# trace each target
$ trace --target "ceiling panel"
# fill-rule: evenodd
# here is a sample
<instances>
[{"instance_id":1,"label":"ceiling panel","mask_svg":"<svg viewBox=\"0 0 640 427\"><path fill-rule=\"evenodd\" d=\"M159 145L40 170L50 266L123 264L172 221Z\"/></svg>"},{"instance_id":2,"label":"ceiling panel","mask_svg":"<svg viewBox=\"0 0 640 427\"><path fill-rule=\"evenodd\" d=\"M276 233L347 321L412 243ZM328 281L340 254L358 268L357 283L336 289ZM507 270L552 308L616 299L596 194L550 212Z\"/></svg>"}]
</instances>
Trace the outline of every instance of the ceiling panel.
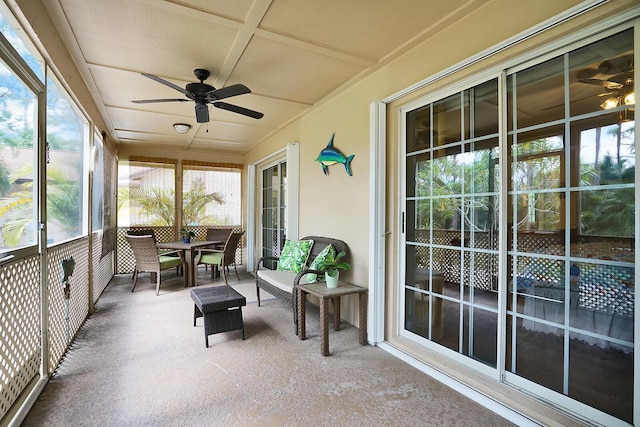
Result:
<instances>
[{"instance_id":1,"label":"ceiling panel","mask_svg":"<svg viewBox=\"0 0 640 427\"><path fill-rule=\"evenodd\" d=\"M378 0L295 0L274 0L260 25L260 29L266 29L302 40L309 40L316 44L328 46L375 60L379 60L395 49L452 13L456 9L468 4L468 0L427 1L423 0L406 0L400 1Z\"/></svg>"},{"instance_id":2,"label":"ceiling panel","mask_svg":"<svg viewBox=\"0 0 640 427\"><path fill-rule=\"evenodd\" d=\"M85 60L90 63L128 70L144 72L175 78L193 78L192 70L197 67L210 68L213 78L224 62L229 46L237 37L237 30L218 25L213 25L204 19L196 19L159 8L154 8L136 1L103 1L62 0L63 8L70 22ZM109 28L108 32L114 37L106 37L101 28Z\"/></svg>"},{"instance_id":3,"label":"ceiling panel","mask_svg":"<svg viewBox=\"0 0 640 427\"><path fill-rule=\"evenodd\" d=\"M238 63L232 75L234 81L251 81L251 87L254 92L262 95L305 103L312 104L316 102L329 92L362 71L363 67L303 49L259 37L254 37L247 47L244 54Z\"/></svg>"},{"instance_id":4,"label":"ceiling panel","mask_svg":"<svg viewBox=\"0 0 640 427\"><path fill-rule=\"evenodd\" d=\"M201 124L196 134L196 138L203 139L208 139L208 135L215 131L215 139L223 140L231 142L238 142L254 140L262 134L263 130L256 126L241 125L224 122L217 122L212 120L208 124Z\"/></svg>"},{"instance_id":5,"label":"ceiling panel","mask_svg":"<svg viewBox=\"0 0 640 427\"><path fill-rule=\"evenodd\" d=\"M400 2L384 0L93 0L42 0L105 118L110 133L117 142L165 148L174 144L175 149L243 154L268 136L359 75L376 67L419 39L484 4L487 0L450 0L446 1L404 0ZM183 98L184 94L143 76L142 72L156 75L183 88L195 79L193 68L207 68L212 76L205 83L219 87L242 82L253 92L224 100L229 103L265 113L259 120L211 107L209 124L196 124L193 101L185 102L134 104L133 99ZM185 135L177 135L171 124L177 122L190 123L194 129Z\"/></svg>"},{"instance_id":6,"label":"ceiling panel","mask_svg":"<svg viewBox=\"0 0 640 427\"><path fill-rule=\"evenodd\" d=\"M206 140L194 140L189 146L189 150L201 152L202 151L208 152L209 151L215 150L216 152L228 154L236 154L245 152L251 148L253 144L224 141L217 141L213 142Z\"/></svg>"},{"instance_id":7,"label":"ceiling panel","mask_svg":"<svg viewBox=\"0 0 640 427\"><path fill-rule=\"evenodd\" d=\"M177 122L186 122L182 118L167 114L158 114L154 112L139 111L133 110L114 108L109 108L108 111L116 129L121 130L127 130L131 129L137 132L141 132L160 135L166 132L175 133L172 125Z\"/></svg>"},{"instance_id":8,"label":"ceiling panel","mask_svg":"<svg viewBox=\"0 0 640 427\"><path fill-rule=\"evenodd\" d=\"M182 2L183 5L218 16L224 17L241 22L244 20L255 0L187 0Z\"/></svg>"}]
</instances>

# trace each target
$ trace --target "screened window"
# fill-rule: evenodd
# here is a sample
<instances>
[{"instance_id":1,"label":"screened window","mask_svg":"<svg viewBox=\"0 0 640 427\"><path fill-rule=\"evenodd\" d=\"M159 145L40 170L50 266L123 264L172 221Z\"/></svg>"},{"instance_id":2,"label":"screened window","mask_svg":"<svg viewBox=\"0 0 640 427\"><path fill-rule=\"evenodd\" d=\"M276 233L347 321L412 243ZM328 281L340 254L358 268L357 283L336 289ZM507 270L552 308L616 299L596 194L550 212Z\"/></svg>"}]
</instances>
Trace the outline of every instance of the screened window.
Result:
<instances>
[{"instance_id":1,"label":"screened window","mask_svg":"<svg viewBox=\"0 0 640 427\"><path fill-rule=\"evenodd\" d=\"M138 226L173 226L175 222L175 164L154 162L125 161L119 163L118 172L118 223L119 227Z\"/></svg>"},{"instance_id":2,"label":"screened window","mask_svg":"<svg viewBox=\"0 0 640 427\"><path fill-rule=\"evenodd\" d=\"M0 61L0 133L0 252L36 244L37 240L37 203L37 187L36 183L37 145L36 135L37 117L37 98L5 64Z\"/></svg>"},{"instance_id":3,"label":"screened window","mask_svg":"<svg viewBox=\"0 0 640 427\"><path fill-rule=\"evenodd\" d=\"M104 149L102 141L98 133L94 133L94 146L91 161L93 172L92 197L92 231L102 230L103 226L104 204Z\"/></svg>"},{"instance_id":4,"label":"screened window","mask_svg":"<svg viewBox=\"0 0 640 427\"><path fill-rule=\"evenodd\" d=\"M87 232L88 222L86 210L88 193L88 189L86 153L89 146L89 126L87 121L67 95L58 81L48 77L47 86L47 224L47 237L49 243L54 243L80 236Z\"/></svg>"},{"instance_id":5,"label":"screened window","mask_svg":"<svg viewBox=\"0 0 640 427\"><path fill-rule=\"evenodd\" d=\"M36 92L43 89L30 88L24 82L32 71L42 82L44 62L27 39L23 40L24 32L9 13L3 8L0 14L0 25L1 41L7 50L15 49L20 58L16 58L17 63L24 62L16 67L12 68L0 60L0 253L37 244L37 228L38 208L37 181L38 147L37 134L38 112L38 97Z\"/></svg>"},{"instance_id":6,"label":"screened window","mask_svg":"<svg viewBox=\"0 0 640 427\"><path fill-rule=\"evenodd\" d=\"M8 20L7 17L0 13L0 31L4 37L8 40L11 45L34 73L43 83L44 79L44 60L36 53L37 51L32 45L30 41L25 36L25 33L13 19ZM8 18L12 18L10 14ZM24 41L21 36L25 38Z\"/></svg>"},{"instance_id":7,"label":"screened window","mask_svg":"<svg viewBox=\"0 0 640 427\"><path fill-rule=\"evenodd\" d=\"M241 176L240 169L187 165L185 165L183 171L183 204L182 221L184 225L237 225L241 223Z\"/></svg>"}]
</instances>

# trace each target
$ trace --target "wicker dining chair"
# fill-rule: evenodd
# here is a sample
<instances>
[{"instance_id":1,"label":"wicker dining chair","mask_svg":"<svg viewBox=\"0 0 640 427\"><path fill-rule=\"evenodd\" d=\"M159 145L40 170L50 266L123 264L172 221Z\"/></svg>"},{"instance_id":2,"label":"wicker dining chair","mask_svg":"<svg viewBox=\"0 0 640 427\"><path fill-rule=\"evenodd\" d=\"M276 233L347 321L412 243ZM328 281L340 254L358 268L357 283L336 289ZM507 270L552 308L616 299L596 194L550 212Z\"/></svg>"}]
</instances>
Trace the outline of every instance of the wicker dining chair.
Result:
<instances>
[{"instance_id":1,"label":"wicker dining chair","mask_svg":"<svg viewBox=\"0 0 640 427\"><path fill-rule=\"evenodd\" d=\"M161 270L184 265L181 257L177 256L171 256L173 253L164 253L159 256L157 245L154 237L150 235L143 235L139 236L133 235L126 235L125 237L129 243L133 251L135 259L135 268L133 280L134 280L132 292L134 292L140 272L148 272L156 275L156 295L159 295L159 291L161 279Z\"/></svg>"},{"instance_id":2,"label":"wicker dining chair","mask_svg":"<svg viewBox=\"0 0 640 427\"><path fill-rule=\"evenodd\" d=\"M225 280L225 284L228 284L228 278L229 266L233 264L238 281L240 279L235 260L236 256L236 252L244 231L240 232L235 232L231 233L225 243L223 250L204 248L199 251L198 258L198 262L201 264L212 265L211 279L215 279L215 269L217 268L221 269Z\"/></svg>"},{"instance_id":3,"label":"wicker dining chair","mask_svg":"<svg viewBox=\"0 0 640 427\"><path fill-rule=\"evenodd\" d=\"M221 242L207 247L211 249L223 250L226 242L233 231L233 228L208 228L205 240L210 241L217 241ZM208 264L204 264L205 266L205 270L208 270ZM215 274L215 267L211 267L214 268L213 274Z\"/></svg>"},{"instance_id":4,"label":"wicker dining chair","mask_svg":"<svg viewBox=\"0 0 640 427\"><path fill-rule=\"evenodd\" d=\"M225 243L232 232L232 228L208 228L205 240L210 241L220 241L223 243L213 245L213 249L223 250Z\"/></svg>"},{"instance_id":5,"label":"wicker dining chair","mask_svg":"<svg viewBox=\"0 0 640 427\"><path fill-rule=\"evenodd\" d=\"M131 235L140 236L149 235L154 237L154 242L155 240L155 234L153 230L151 229L129 229L126 233L126 235ZM136 270L134 266L134 271L132 275L132 279L134 279Z\"/></svg>"},{"instance_id":6,"label":"wicker dining chair","mask_svg":"<svg viewBox=\"0 0 640 427\"><path fill-rule=\"evenodd\" d=\"M141 236L148 235L153 236L155 242L157 243L157 238L156 240L154 229L131 229L126 232L126 235L130 235ZM160 255L166 255L176 257L178 257L178 252L174 251L170 251L162 249L158 251ZM181 276L183 272L183 265L181 264L176 267L176 273ZM135 275L135 267L134 272L132 276L132 280L134 278L133 275Z\"/></svg>"}]
</instances>

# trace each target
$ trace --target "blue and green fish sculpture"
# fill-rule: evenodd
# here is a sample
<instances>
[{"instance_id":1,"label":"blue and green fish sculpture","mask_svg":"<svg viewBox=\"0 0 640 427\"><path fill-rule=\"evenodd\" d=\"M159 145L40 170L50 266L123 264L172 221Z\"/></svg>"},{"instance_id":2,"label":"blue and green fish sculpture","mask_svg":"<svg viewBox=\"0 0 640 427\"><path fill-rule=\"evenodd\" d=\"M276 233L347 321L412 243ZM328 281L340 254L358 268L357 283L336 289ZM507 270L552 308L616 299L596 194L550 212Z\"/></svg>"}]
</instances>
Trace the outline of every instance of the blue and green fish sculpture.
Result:
<instances>
[{"instance_id":1,"label":"blue and green fish sculpture","mask_svg":"<svg viewBox=\"0 0 640 427\"><path fill-rule=\"evenodd\" d=\"M328 175L328 166L338 163L344 164L346 171L349 176L352 176L352 173L350 165L355 155L356 154L345 157L339 150L335 148L333 144L335 133L333 133L331 138L326 148L322 150L316 160L318 162L322 165L323 174Z\"/></svg>"}]
</instances>

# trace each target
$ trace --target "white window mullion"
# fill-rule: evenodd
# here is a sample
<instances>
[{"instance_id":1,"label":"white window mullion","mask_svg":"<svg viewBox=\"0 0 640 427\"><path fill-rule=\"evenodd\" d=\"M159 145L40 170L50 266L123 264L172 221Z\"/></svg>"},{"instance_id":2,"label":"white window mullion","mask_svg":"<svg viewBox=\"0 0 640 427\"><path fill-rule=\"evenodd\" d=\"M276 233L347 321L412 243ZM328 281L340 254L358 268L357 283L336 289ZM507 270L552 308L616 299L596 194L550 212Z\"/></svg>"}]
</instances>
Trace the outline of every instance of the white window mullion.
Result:
<instances>
[{"instance_id":1,"label":"white window mullion","mask_svg":"<svg viewBox=\"0 0 640 427\"><path fill-rule=\"evenodd\" d=\"M386 220L386 193L385 189L386 181L386 104L379 102L372 102L370 106L370 141L369 210L370 214L369 231L369 281L368 320L367 328L368 334L368 341L373 344L384 342L385 309L385 278L386 274L385 251L386 236L390 234L385 230ZM360 329L365 325L359 325Z\"/></svg>"},{"instance_id":2,"label":"white window mullion","mask_svg":"<svg viewBox=\"0 0 640 427\"><path fill-rule=\"evenodd\" d=\"M507 341L506 333L508 329L506 324L507 320L507 299L510 280L508 257L508 205L509 198L508 194L510 173L509 172L508 151L507 119L507 96L508 92L506 71L499 75L498 88L499 166L500 188L498 196L498 205L500 210L498 218L498 298L499 318L498 327L499 347L497 357L497 366L500 378L503 382L506 368L505 364L507 349L506 345ZM511 340L511 354L516 354L516 339L515 341L516 322L515 315L511 320L511 329L513 336ZM512 307L516 307L517 301L515 291L512 297ZM515 370L515 358L512 358L511 370Z\"/></svg>"}]
</instances>

